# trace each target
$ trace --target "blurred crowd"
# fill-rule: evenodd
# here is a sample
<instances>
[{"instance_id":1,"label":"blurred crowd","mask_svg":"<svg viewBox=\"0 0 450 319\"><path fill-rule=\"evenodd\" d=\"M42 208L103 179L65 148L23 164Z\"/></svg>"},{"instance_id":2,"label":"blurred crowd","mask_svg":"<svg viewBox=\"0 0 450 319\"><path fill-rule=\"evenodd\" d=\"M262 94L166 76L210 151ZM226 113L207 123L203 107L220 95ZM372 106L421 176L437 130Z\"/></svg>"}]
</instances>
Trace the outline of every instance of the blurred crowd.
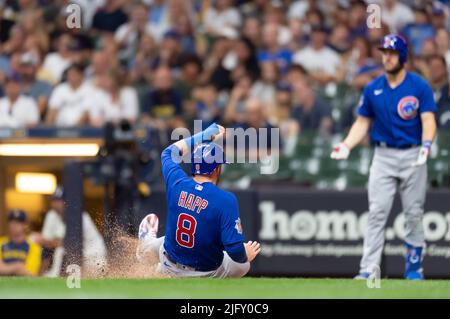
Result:
<instances>
[{"instance_id":1,"label":"blurred crowd","mask_svg":"<svg viewBox=\"0 0 450 319\"><path fill-rule=\"evenodd\" d=\"M352 121L360 92L365 85L383 72L378 47L383 34L400 33L408 39L410 48L408 68L423 75L432 85L439 108L438 118L440 127L450 129L449 69L450 65L450 1L378 0L298 0L292 1L270 0L147 0L137 1L115 0L82 0L72 1L54 0L2 0L0 6L0 126L15 127L46 125L61 127L87 126L102 127L106 122L150 125L163 131L178 127L192 128L194 119L202 119L205 126L216 120L227 126L250 127L279 127L284 140L304 130L313 130L324 136L347 129ZM370 2L380 5L381 20L379 27L369 28L367 6ZM81 9L81 28L70 28L71 13L66 10L69 3L77 3Z\"/></svg>"}]
</instances>

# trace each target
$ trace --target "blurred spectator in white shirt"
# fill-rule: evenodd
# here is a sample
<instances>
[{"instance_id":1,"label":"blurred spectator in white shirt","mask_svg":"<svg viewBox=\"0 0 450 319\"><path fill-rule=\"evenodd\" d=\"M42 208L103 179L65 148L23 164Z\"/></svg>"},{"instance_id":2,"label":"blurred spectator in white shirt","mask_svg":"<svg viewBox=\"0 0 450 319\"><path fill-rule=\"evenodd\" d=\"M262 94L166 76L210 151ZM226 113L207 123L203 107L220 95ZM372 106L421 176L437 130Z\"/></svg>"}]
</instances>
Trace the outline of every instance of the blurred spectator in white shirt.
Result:
<instances>
[{"instance_id":1,"label":"blurred spectator in white shirt","mask_svg":"<svg viewBox=\"0 0 450 319\"><path fill-rule=\"evenodd\" d=\"M143 0L144 3L150 6L150 9L148 13L148 21L154 38L158 43L162 39L163 35L170 29L169 4L174 1L160 0ZM191 2L189 1L181 0L184 2Z\"/></svg>"},{"instance_id":2,"label":"blurred spectator in white shirt","mask_svg":"<svg viewBox=\"0 0 450 319\"><path fill-rule=\"evenodd\" d=\"M150 24L147 19L148 10L146 6L142 4L137 4L133 6L133 7L129 16L130 20L126 23L119 27L115 33L114 37L116 41L121 49L119 53L120 60L127 61L133 57L138 47L142 37L147 34L150 34L154 36L153 30Z\"/></svg>"},{"instance_id":3,"label":"blurred spectator in white shirt","mask_svg":"<svg viewBox=\"0 0 450 319\"><path fill-rule=\"evenodd\" d=\"M37 125L39 121L39 113L38 106L32 98L21 94L22 86L22 79L19 73L11 73L7 76L5 86L6 96L0 98L0 127L29 127Z\"/></svg>"},{"instance_id":4,"label":"blurred spectator in white shirt","mask_svg":"<svg viewBox=\"0 0 450 319\"><path fill-rule=\"evenodd\" d=\"M32 234L33 241L44 247L43 258L43 271L46 271L44 276L53 277L60 276L64 252L64 247L63 247L66 228L64 221L65 202L64 201L64 187L58 186L51 199L51 208L45 216L42 232ZM106 258L107 254L104 239L90 216L87 212L82 212L82 219L83 253L83 271L91 274L95 274L100 271L106 266Z\"/></svg>"},{"instance_id":5,"label":"blurred spectator in white shirt","mask_svg":"<svg viewBox=\"0 0 450 319\"><path fill-rule=\"evenodd\" d=\"M320 1L312 0L296 0L298 1L293 1L289 7L289 9L287 15L289 19L302 19L302 20L306 18L306 13L310 10L315 10L319 9Z\"/></svg>"},{"instance_id":6,"label":"blurred spectator in white shirt","mask_svg":"<svg viewBox=\"0 0 450 319\"><path fill-rule=\"evenodd\" d=\"M405 26L409 23L412 23L414 20L414 15L412 9L406 5L397 0L382 0L381 15L382 21L388 25L391 33L397 33Z\"/></svg>"},{"instance_id":7,"label":"blurred spectator in white shirt","mask_svg":"<svg viewBox=\"0 0 450 319\"><path fill-rule=\"evenodd\" d=\"M57 42L57 51L47 54L43 63L41 70L39 70L39 77L48 81L53 84L55 84L61 81L63 73L72 62L72 53L70 49L73 42L72 37L68 34L63 33L58 39Z\"/></svg>"},{"instance_id":8,"label":"blurred spectator in white shirt","mask_svg":"<svg viewBox=\"0 0 450 319\"><path fill-rule=\"evenodd\" d=\"M335 80L341 63L341 60L338 54L330 48L326 46L327 32L326 27L319 25L312 26L311 37L311 41L310 45L300 50L294 55L293 60L294 63L302 65L310 74L315 80L322 84L325 84Z\"/></svg>"},{"instance_id":9,"label":"blurred spectator in white shirt","mask_svg":"<svg viewBox=\"0 0 450 319\"><path fill-rule=\"evenodd\" d=\"M86 70L86 81L90 82L93 85L97 85L100 77L106 74L111 67L110 57L106 50L98 50L93 53L91 58L91 62L90 66Z\"/></svg>"},{"instance_id":10,"label":"blurred spectator in white shirt","mask_svg":"<svg viewBox=\"0 0 450 319\"><path fill-rule=\"evenodd\" d=\"M238 9L233 6L234 0L216 0L214 6L210 6L206 11L204 15L204 27L207 33L212 36L216 36L222 33L224 29L232 29L236 30L241 26L242 22L240 13Z\"/></svg>"},{"instance_id":11,"label":"blurred spectator in white shirt","mask_svg":"<svg viewBox=\"0 0 450 319\"><path fill-rule=\"evenodd\" d=\"M281 3L272 2L266 8L264 16L264 24L267 25L273 24L277 26L278 30L278 35L277 40L280 46L286 47L292 39L292 34L289 28L286 23L285 11Z\"/></svg>"},{"instance_id":12,"label":"blurred spectator in white shirt","mask_svg":"<svg viewBox=\"0 0 450 319\"><path fill-rule=\"evenodd\" d=\"M66 73L67 81L56 86L50 97L49 106L49 110L47 116L47 124L54 125L61 127L71 127L86 124L88 119L88 109L92 104L91 100L94 92L94 87L84 81L84 67L78 64L73 64L67 69Z\"/></svg>"},{"instance_id":13,"label":"blurred spectator in white shirt","mask_svg":"<svg viewBox=\"0 0 450 319\"><path fill-rule=\"evenodd\" d=\"M125 120L131 124L135 123L137 119L139 110L138 99L136 91L133 87L123 85L123 74L115 70L111 70L99 78L98 85L99 89L93 97L93 107L89 110L90 124L97 127L102 126L107 122L111 122L117 124Z\"/></svg>"}]
</instances>

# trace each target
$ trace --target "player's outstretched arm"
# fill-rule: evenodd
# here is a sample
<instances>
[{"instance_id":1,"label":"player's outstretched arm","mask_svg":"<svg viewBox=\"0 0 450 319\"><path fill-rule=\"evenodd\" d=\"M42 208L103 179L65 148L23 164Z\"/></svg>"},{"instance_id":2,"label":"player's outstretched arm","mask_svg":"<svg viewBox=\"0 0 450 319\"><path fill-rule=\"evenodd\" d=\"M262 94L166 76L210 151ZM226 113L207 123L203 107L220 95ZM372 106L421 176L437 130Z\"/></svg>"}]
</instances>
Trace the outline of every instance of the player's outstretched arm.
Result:
<instances>
[{"instance_id":1,"label":"player's outstretched arm","mask_svg":"<svg viewBox=\"0 0 450 319\"><path fill-rule=\"evenodd\" d=\"M355 122L352 126L344 142L349 148L350 150L352 149L362 141L367 134L371 125L371 119L367 117L362 116L358 116Z\"/></svg>"},{"instance_id":2,"label":"player's outstretched arm","mask_svg":"<svg viewBox=\"0 0 450 319\"><path fill-rule=\"evenodd\" d=\"M181 155L186 154L191 147L191 146L196 144L200 142L212 141L217 139L224 135L225 131L224 127L215 123L213 123L207 128L203 131L196 134L191 137L178 141L173 144L180 150Z\"/></svg>"},{"instance_id":3,"label":"player's outstretched arm","mask_svg":"<svg viewBox=\"0 0 450 319\"><path fill-rule=\"evenodd\" d=\"M371 119L367 117L362 116L358 116L356 120L352 126L347 136L344 141L335 146L331 154L331 158L339 160L342 159L347 159L351 150L352 149L363 140L365 136L366 136L371 125Z\"/></svg>"},{"instance_id":4,"label":"player's outstretched arm","mask_svg":"<svg viewBox=\"0 0 450 319\"><path fill-rule=\"evenodd\" d=\"M164 149L161 155L162 172L166 186L168 187L177 180L186 176L186 174L179 164L181 163L183 155L187 154L192 147L194 145L200 142L212 141L220 137L224 134L225 130L223 127L214 123L202 132L198 133L193 136L176 142Z\"/></svg>"}]
</instances>

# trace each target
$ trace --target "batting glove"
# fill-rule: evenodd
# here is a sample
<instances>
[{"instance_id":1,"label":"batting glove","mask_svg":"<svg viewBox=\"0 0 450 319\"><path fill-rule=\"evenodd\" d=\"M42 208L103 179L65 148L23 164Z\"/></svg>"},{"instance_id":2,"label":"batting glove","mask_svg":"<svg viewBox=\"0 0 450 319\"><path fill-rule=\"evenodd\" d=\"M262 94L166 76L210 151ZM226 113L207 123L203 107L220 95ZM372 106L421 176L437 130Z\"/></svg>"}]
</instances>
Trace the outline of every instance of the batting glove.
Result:
<instances>
[{"instance_id":1,"label":"batting glove","mask_svg":"<svg viewBox=\"0 0 450 319\"><path fill-rule=\"evenodd\" d=\"M330 156L333 160L334 159L338 160L347 159L350 153L350 149L343 141L336 146L334 147L332 152Z\"/></svg>"},{"instance_id":2,"label":"batting glove","mask_svg":"<svg viewBox=\"0 0 450 319\"><path fill-rule=\"evenodd\" d=\"M412 164L412 166L418 166L423 165L427 162L428 156L429 156L432 143L433 142L429 140L425 140L427 141L424 141L420 150L419 153L418 157L415 163Z\"/></svg>"}]
</instances>

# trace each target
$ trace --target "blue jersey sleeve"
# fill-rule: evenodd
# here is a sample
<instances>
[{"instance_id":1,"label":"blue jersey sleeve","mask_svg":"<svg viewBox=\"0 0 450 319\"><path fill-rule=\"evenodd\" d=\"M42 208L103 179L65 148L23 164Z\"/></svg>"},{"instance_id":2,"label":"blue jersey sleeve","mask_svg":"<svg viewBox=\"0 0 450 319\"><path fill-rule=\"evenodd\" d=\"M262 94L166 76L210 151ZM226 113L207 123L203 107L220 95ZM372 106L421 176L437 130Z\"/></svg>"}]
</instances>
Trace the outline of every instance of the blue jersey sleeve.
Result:
<instances>
[{"instance_id":1,"label":"blue jersey sleeve","mask_svg":"<svg viewBox=\"0 0 450 319\"><path fill-rule=\"evenodd\" d=\"M425 82L423 86L423 88L419 97L419 111L420 113L429 112L435 112L437 111L437 107L434 99L433 92L430 86Z\"/></svg>"},{"instance_id":2,"label":"blue jersey sleeve","mask_svg":"<svg viewBox=\"0 0 450 319\"><path fill-rule=\"evenodd\" d=\"M245 262L246 258L245 249L243 243L243 238L241 222L239 217L239 213L237 200L235 196L231 194L228 201L226 201L226 205L223 205L223 209L221 213L221 235L222 243L224 246L225 251L229 254L232 259L239 262Z\"/></svg>"},{"instance_id":3,"label":"blue jersey sleeve","mask_svg":"<svg viewBox=\"0 0 450 319\"><path fill-rule=\"evenodd\" d=\"M226 246L226 251L227 253L233 261L240 263L244 263L248 261L244 245L244 244L240 242L235 244Z\"/></svg>"},{"instance_id":4,"label":"blue jersey sleeve","mask_svg":"<svg viewBox=\"0 0 450 319\"><path fill-rule=\"evenodd\" d=\"M370 103L370 101L368 97L368 93L367 86L363 91L360 98L358 108L358 115L366 117L373 118L374 116L373 108L372 107Z\"/></svg>"},{"instance_id":5,"label":"blue jersey sleeve","mask_svg":"<svg viewBox=\"0 0 450 319\"><path fill-rule=\"evenodd\" d=\"M183 178L188 177L180 165L181 159L180 151L176 145L172 145L163 150L161 155L162 171L166 187L167 188L174 184L177 181Z\"/></svg>"}]
</instances>

